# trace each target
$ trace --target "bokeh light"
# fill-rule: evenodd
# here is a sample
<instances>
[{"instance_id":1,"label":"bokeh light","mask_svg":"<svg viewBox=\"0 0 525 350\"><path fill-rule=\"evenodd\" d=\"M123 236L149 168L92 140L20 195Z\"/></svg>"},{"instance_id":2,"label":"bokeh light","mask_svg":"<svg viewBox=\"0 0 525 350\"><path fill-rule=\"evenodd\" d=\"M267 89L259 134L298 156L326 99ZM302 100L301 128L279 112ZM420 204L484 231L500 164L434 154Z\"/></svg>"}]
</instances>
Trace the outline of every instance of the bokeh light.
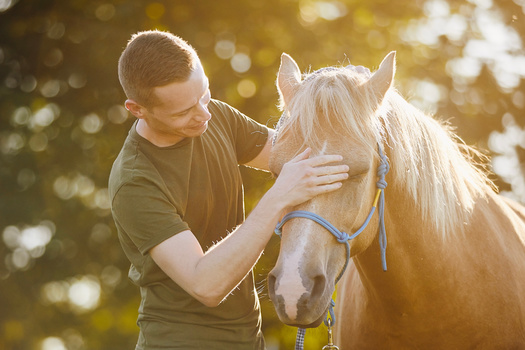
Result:
<instances>
[{"instance_id":1,"label":"bokeh light","mask_svg":"<svg viewBox=\"0 0 525 350\"><path fill-rule=\"evenodd\" d=\"M98 279L93 276L82 276L82 277L73 279L70 283L68 294L68 298L72 309L78 312L86 312L95 309L98 305L100 298L101 288Z\"/></svg>"},{"instance_id":2,"label":"bokeh light","mask_svg":"<svg viewBox=\"0 0 525 350\"><path fill-rule=\"evenodd\" d=\"M99 5L95 11L95 14L98 19L102 21L108 21L112 19L115 14L116 10L115 6L113 4L108 3Z\"/></svg>"},{"instance_id":3,"label":"bokeh light","mask_svg":"<svg viewBox=\"0 0 525 350\"><path fill-rule=\"evenodd\" d=\"M235 45L234 41L226 39L222 39L222 40L217 41L215 45L215 53L219 58L224 59L229 59L234 56L235 50Z\"/></svg>"},{"instance_id":4,"label":"bokeh light","mask_svg":"<svg viewBox=\"0 0 525 350\"><path fill-rule=\"evenodd\" d=\"M18 2L18 0L0 0L0 12L6 11L7 10L11 7L15 5L16 2Z\"/></svg>"},{"instance_id":5,"label":"bokeh light","mask_svg":"<svg viewBox=\"0 0 525 350\"><path fill-rule=\"evenodd\" d=\"M256 94L257 90L256 84L250 79L244 79L239 82L237 86L237 90L240 96L244 98L250 98L254 96Z\"/></svg>"},{"instance_id":6,"label":"bokeh light","mask_svg":"<svg viewBox=\"0 0 525 350\"><path fill-rule=\"evenodd\" d=\"M518 174L523 173L522 169L524 168L520 163L517 153L517 146L525 150L525 129L521 128L516 122L514 117L510 114L506 114L503 119L503 124L504 128L503 132L495 131L491 132L488 143L490 148L495 154L492 158L492 165L495 172L511 185L512 191L504 191L503 194L516 200L521 202L525 202L525 182L524 177L515 176Z\"/></svg>"},{"instance_id":7,"label":"bokeh light","mask_svg":"<svg viewBox=\"0 0 525 350\"><path fill-rule=\"evenodd\" d=\"M234 71L235 71L239 73L244 73L246 72L250 69L251 65L251 61L250 56L244 53L237 53L232 56L230 63Z\"/></svg>"},{"instance_id":8,"label":"bokeh light","mask_svg":"<svg viewBox=\"0 0 525 350\"><path fill-rule=\"evenodd\" d=\"M12 252L6 256L6 266L12 271L28 269L33 260L39 258L44 254L46 247L51 240L55 233L56 228L54 223L48 220L46 220L35 226L22 226L22 227L11 225L4 228L2 234L2 238L4 243Z\"/></svg>"},{"instance_id":9,"label":"bokeh light","mask_svg":"<svg viewBox=\"0 0 525 350\"><path fill-rule=\"evenodd\" d=\"M64 341L60 338L56 337L46 337L42 342L41 346L41 350L68 350L65 345Z\"/></svg>"}]
</instances>

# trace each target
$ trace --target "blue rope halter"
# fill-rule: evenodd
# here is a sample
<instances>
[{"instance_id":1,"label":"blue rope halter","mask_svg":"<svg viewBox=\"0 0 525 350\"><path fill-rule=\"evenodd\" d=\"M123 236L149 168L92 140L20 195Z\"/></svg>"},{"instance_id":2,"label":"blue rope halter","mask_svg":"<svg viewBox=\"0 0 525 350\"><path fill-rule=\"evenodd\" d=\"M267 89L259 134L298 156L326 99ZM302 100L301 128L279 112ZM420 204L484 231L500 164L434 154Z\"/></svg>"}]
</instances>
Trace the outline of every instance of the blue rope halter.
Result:
<instances>
[{"instance_id":1,"label":"blue rope halter","mask_svg":"<svg viewBox=\"0 0 525 350\"><path fill-rule=\"evenodd\" d=\"M363 225L354 233L350 235L339 230L328 221L317 214L307 211L293 211L285 215L281 221L276 225L275 232L280 237L282 233L282 228L286 222L294 218L306 218L314 221L322 226L335 236L338 242L345 244L346 252L346 260L342 270L337 277L335 283L337 284L344 273L349 263L350 255L350 246L348 241L353 239L363 232L369 223L375 211L378 206L379 224L379 237L378 237L381 253L382 267L385 272L387 270L386 255L387 240L384 219L384 207L385 203L384 194L384 189L388 186L385 177L389 170L389 163L378 143L378 150L380 158L380 163L377 169L377 177L380 179L376 182L377 192L373 205ZM303 349L305 329L300 327L298 330L295 349L299 350ZM332 299L328 309L331 320L330 326L335 325L335 317L333 309L335 303ZM328 327L328 315L324 322Z\"/></svg>"}]
</instances>

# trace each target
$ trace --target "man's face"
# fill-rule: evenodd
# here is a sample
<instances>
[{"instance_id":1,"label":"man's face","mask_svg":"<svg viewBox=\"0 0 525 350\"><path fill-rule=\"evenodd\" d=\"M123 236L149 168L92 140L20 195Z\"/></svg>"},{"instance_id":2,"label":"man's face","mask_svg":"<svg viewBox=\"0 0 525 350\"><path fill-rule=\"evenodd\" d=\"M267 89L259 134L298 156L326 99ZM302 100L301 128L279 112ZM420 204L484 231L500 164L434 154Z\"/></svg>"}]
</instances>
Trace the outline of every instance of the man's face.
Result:
<instances>
[{"instance_id":1,"label":"man's face","mask_svg":"<svg viewBox=\"0 0 525 350\"><path fill-rule=\"evenodd\" d=\"M212 117L207 108L211 98L208 79L205 74L201 65L199 62L187 81L183 82L176 82L163 86L154 88L153 92L158 102L155 106L148 109L144 115L144 119L154 138L164 144L174 144L188 137L196 137L201 135L207 130L208 122Z\"/></svg>"}]
</instances>

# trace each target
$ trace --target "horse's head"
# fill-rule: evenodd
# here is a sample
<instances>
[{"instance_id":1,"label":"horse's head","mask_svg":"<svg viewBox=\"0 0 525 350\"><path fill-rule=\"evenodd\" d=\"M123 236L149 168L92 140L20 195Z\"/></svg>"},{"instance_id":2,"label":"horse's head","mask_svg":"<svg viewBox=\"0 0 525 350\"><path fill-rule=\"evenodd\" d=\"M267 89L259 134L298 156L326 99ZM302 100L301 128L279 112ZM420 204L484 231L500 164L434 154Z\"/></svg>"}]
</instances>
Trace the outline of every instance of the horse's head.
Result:
<instances>
[{"instance_id":1,"label":"horse's head","mask_svg":"<svg viewBox=\"0 0 525 350\"><path fill-rule=\"evenodd\" d=\"M311 147L314 154L340 154L350 169L348 178L339 190L319 196L293 209L312 212L324 218L338 229L351 235L362 226L370 211L376 195L377 168L379 163L378 145L383 143L383 126L380 115L380 105L393 80L395 59L395 53L390 53L382 62L379 69L371 77L349 68L325 68L308 75L302 80L299 68L290 56L283 54L277 82L284 112L279 124L269 166L274 174L279 174L283 165L306 147ZM322 322L335 287L336 279L344 267L346 259L345 244L341 244L326 228L311 220L304 218L295 218L286 222L282 228L281 250L277 262L268 279L270 297L282 322L301 327L315 327ZM350 242L350 255L354 256L367 249L377 236L378 220L375 214L365 230ZM378 250L378 267L380 259Z\"/></svg>"}]
</instances>

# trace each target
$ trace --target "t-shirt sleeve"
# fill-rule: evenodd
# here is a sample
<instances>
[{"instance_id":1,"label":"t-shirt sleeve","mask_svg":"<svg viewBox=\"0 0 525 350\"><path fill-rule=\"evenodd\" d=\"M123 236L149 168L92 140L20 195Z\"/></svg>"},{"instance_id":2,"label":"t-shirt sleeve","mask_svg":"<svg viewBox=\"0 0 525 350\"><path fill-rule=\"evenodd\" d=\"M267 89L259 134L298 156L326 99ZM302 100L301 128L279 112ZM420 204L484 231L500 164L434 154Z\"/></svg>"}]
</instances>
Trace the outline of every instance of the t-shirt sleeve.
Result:
<instances>
[{"instance_id":1,"label":"t-shirt sleeve","mask_svg":"<svg viewBox=\"0 0 525 350\"><path fill-rule=\"evenodd\" d=\"M237 134L236 145L238 160L241 165L247 163L253 159L261 152L265 145L268 137L268 129L264 126L243 115L237 126Z\"/></svg>"},{"instance_id":2,"label":"t-shirt sleeve","mask_svg":"<svg viewBox=\"0 0 525 350\"><path fill-rule=\"evenodd\" d=\"M147 254L150 249L172 236L185 230L189 230L188 224L184 222L174 207L156 185L145 180L124 184L114 196L112 207L113 216L116 222L129 237L143 255Z\"/></svg>"},{"instance_id":3,"label":"t-shirt sleeve","mask_svg":"<svg viewBox=\"0 0 525 350\"><path fill-rule=\"evenodd\" d=\"M230 125L234 140L234 146L236 151L238 163L243 164L247 163L256 157L261 152L265 145L268 137L268 128L245 115L234 108L224 103L215 100L217 106L221 111L223 115L227 118Z\"/></svg>"}]
</instances>

